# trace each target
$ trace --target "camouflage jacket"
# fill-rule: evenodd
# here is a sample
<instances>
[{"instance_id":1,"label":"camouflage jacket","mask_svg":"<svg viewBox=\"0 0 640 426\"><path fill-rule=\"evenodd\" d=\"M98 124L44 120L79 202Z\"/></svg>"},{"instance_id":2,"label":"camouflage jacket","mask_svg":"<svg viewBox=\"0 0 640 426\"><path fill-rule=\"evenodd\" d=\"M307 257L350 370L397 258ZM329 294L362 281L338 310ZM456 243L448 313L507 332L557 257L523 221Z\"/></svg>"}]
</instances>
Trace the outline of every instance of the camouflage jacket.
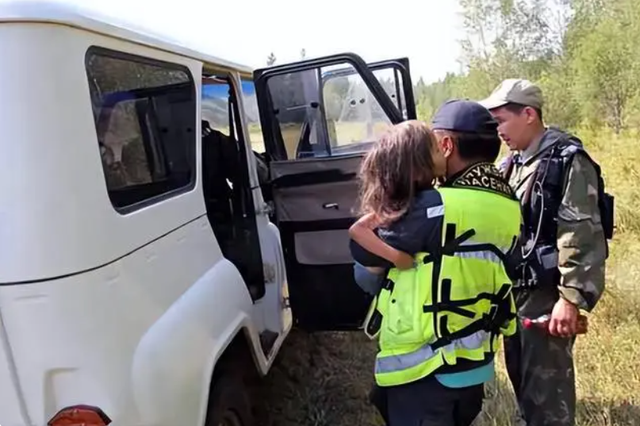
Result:
<instances>
[{"instance_id":1,"label":"camouflage jacket","mask_svg":"<svg viewBox=\"0 0 640 426\"><path fill-rule=\"evenodd\" d=\"M606 242L598 208L597 175L593 166L584 155L576 153L564 178L564 191L558 212L557 233L558 267L560 274L560 282L556 284L559 295L585 311L591 311L603 293L605 284ZM533 181L535 172L543 155L557 140L559 135L555 129L547 129L540 139L536 141L526 150L516 156L512 166L509 182L516 192L519 199L523 200L523 196ZM542 306L537 307L541 310L549 310L552 300L547 299ZM504 171L506 159L499 163L499 168Z\"/></svg>"}]
</instances>

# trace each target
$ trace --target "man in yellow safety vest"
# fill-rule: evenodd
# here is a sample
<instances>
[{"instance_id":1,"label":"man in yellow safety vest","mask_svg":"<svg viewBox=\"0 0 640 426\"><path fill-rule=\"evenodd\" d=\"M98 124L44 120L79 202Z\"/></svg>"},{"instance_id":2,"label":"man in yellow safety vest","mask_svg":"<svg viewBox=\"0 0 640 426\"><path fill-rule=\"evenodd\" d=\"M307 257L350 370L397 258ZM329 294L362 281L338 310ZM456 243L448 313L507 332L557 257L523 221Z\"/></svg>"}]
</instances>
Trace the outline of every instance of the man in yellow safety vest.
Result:
<instances>
[{"instance_id":1,"label":"man in yellow safety vest","mask_svg":"<svg viewBox=\"0 0 640 426\"><path fill-rule=\"evenodd\" d=\"M499 154L500 144L496 123L486 109L476 102L457 100L445 103L435 114L431 126L447 162L446 181L439 188L420 191L403 217L385 229L376 231L382 242L416 257L416 266L402 271L388 264L371 264L372 254L356 244L351 244L355 261L366 266L387 266L388 272L377 295L366 329L368 333L378 337L380 349L375 364L376 384L385 389L389 426L405 426L410 425L469 426L481 411L484 392L484 383L495 375L493 363L500 335L512 335L515 331L515 307L511 293L510 260L516 248L522 225L520 205L511 188L493 164Z\"/></svg>"}]
</instances>

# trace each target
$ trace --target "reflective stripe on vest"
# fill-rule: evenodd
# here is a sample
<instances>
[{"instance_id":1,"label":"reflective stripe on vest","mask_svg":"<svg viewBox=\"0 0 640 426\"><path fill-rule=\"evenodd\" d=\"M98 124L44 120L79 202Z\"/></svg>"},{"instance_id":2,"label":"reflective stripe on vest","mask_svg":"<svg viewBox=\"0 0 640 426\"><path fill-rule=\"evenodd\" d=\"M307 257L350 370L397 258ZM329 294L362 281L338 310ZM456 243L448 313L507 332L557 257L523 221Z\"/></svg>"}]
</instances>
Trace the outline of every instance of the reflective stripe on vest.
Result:
<instances>
[{"instance_id":1,"label":"reflective stripe on vest","mask_svg":"<svg viewBox=\"0 0 640 426\"><path fill-rule=\"evenodd\" d=\"M430 344L426 344L415 351L400 355L393 355L380 357L376 360L375 371L378 374L390 373L403 370L417 366L433 358L441 350L445 352L449 352L459 348L468 349L478 349L483 348L487 340L491 337L488 331L480 330L470 335L456 340L435 351Z\"/></svg>"},{"instance_id":2,"label":"reflective stripe on vest","mask_svg":"<svg viewBox=\"0 0 640 426\"><path fill-rule=\"evenodd\" d=\"M483 247L490 246L501 253L501 255L487 248L482 250L472 251L464 252L466 251L459 251L455 253L455 257L456 256L467 258L475 258L490 261L496 263L501 263L503 258L506 254L509 251L510 247L498 247L488 243L477 242L472 239L464 241L459 245L464 246L474 246L478 245Z\"/></svg>"}]
</instances>

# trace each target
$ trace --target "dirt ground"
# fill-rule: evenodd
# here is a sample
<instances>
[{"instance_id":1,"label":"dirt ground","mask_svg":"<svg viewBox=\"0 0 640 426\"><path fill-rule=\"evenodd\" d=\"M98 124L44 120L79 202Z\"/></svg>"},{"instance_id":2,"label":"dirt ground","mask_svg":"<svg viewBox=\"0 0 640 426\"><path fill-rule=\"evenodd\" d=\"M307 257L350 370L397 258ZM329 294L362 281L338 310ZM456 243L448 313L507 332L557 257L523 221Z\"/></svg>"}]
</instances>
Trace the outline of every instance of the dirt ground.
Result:
<instances>
[{"instance_id":1,"label":"dirt ground","mask_svg":"<svg viewBox=\"0 0 640 426\"><path fill-rule=\"evenodd\" d=\"M258 399L258 426L327 426L384 425L375 409L368 402L368 393L373 383L373 363L375 356L375 345L361 333L326 333L308 334L294 329L281 351L270 375L260 387Z\"/></svg>"},{"instance_id":2,"label":"dirt ground","mask_svg":"<svg viewBox=\"0 0 640 426\"><path fill-rule=\"evenodd\" d=\"M256 392L257 426L380 426L384 425L375 408L368 403L368 393L373 383L373 363L376 347L361 332L345 333L326 333L308 334L294 329L283 347L268 378L264 379ZM594 322L594 338L581 340L576 347L578 405L577 410L577 426L640 426L639 379L634 353L639 350L621 347L620 342L638 341L637 320L629 318L633 329L627 330L621 323L604 315ZM473 426L518 426L512 388L506 376L501 352L497 359L497 378L487 385L483 411ZM612 307L623 308L620 299L609 296L604 302L603 311L610 312ZM603 363L603 348L620 347L621 356L609 352L609 362ZM602 329L613 321L622 326L617 328L614 341L609 341L613 333Z\"/></svg>"},{"instance_id":3,"label":"dirt ground","mask_svg":"<svg viewBox=\"0 0 640 426\"><path fill-rule=\"evenodd\" d=\"M257 401L258 426L382 426L384 423L373 406L369 404L368 394L373 383L373 363L377 347L360 332L308 334L294 329L289 337L270 375L260 386ZM485 410L477 420L474 426L482 426L512 424L510 420L506 423L497 417L504 418L504 412L514 412L514 405L510 394L511 389L506 381L500 379L487 387ZM497 410L503 415L495 416Z\"/></svg>"}]
</instances>

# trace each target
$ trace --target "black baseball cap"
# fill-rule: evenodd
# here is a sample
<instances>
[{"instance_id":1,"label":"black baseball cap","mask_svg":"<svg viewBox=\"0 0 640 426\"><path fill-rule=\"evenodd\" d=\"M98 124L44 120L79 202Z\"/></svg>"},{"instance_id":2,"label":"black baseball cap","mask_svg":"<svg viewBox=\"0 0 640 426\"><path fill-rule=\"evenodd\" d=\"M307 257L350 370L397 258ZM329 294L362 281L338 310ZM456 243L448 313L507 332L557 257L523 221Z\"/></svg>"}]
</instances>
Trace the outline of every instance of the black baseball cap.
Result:
<instances>
[{"instance_id":1,"label":"black baseball cap","mask_svg":"<svg viewBox=\"0 0 640 426\"><path fill-rule=\"evenodd\" d=\"M487 135L497 135L497 130L498 124L488 110L478 102L467 100L454 99L446 102L442 105L433 116L431 126L433 130L446 130L464 133L480 134Z\"/></svg>"}]
</instances>

